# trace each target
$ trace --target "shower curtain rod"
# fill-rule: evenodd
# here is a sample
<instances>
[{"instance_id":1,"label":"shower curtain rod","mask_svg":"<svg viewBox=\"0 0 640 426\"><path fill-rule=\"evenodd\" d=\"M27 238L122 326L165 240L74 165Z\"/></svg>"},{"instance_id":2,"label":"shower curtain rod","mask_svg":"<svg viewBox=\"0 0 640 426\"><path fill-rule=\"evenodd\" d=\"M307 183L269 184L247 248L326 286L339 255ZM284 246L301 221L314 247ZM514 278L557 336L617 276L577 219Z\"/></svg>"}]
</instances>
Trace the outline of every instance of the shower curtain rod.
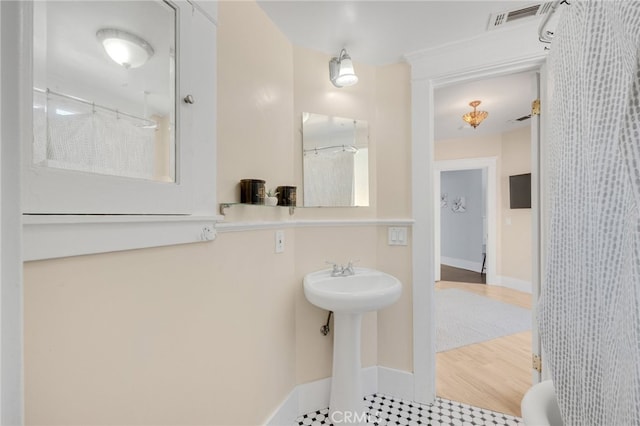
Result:
<instances>
[{"instance_id":1,"label":"shower curtain rod","mask_svg":"<svg viewBox=\"0 0 640 426\"><path fill-rule=\"evenodd\" d=\"M559 5L563 4L570 5L570 3L566 0L557 0L553 2L548 13L544 17L538 29L539 41L543 43L551 43L554 36L554 32L546 30L546 26L547 26L549 22L551 17L556 11Z\"/></svg>"},{"instance_id":2,"label":"shower curtain rod","mask_svg":"<svg viewBox=\"0 0 640 426\"><path fill-rule=\"evenodd\" d=\"M308 152L316 152L331 149L340 148L344 151L348 151L354 153L358 152L358 148L354 146L350 145L346 145L342 144L344 145L336 145L319 147L308 149L304 149L303 152L305 154Z\"/></svg>"},{"instance_id":3,"label":"shower curtain rod","mask_svg":"<svg viewBox=\"0 0 640 426\"><path fill-rule=\"evenodd\" d=\"M45 94L49 95L49 94L67 99L84 104L92 106L94 108L99 108L116 114L116 116L122 115L133 119L145 122L147 126L157 126L157 123L155 121L145 118L139 117L135 115L123 112L116 109L111 108L101 105L97 104L94 102L90 101L70 95L53 91L48 88L46 89L42 89L35 87L32 89L36 92Z\"/></svg>"}]
</instances>

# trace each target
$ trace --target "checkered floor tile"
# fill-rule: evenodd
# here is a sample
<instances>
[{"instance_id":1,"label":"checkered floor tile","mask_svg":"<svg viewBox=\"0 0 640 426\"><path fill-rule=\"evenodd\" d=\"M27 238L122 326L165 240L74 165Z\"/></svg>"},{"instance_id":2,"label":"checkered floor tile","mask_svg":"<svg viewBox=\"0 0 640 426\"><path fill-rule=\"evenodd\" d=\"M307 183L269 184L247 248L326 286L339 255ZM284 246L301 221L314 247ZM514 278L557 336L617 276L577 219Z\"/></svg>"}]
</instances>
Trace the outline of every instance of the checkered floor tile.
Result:
<instances>
[{"instance_id":1,"label":"checkered floor tile","mask_svg":"<svg viewBox=\"0 0 640 426\"><path fill-rule=\"evenodd\" d=\"M425 405L377 394L365 397L365 404L369 409L368 423L377 426L393 426L397 425L408 426L420 425L439 426L470 426L479 425L522 426L522 420L513 416L492 411L445 399L437 398L433 405ZM331 425L328 408L301 416L296 421L299 426Z\"/></svg>"}]
</instances>

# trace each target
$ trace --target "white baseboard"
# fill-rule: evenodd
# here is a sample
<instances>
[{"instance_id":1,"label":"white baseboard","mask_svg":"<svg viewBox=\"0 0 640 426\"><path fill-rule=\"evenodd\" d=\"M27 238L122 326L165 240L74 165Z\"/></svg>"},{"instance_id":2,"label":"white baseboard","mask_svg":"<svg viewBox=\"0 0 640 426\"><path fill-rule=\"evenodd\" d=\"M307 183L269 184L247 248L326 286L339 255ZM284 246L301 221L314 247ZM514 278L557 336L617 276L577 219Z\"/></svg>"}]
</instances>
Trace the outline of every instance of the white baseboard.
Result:
<instances>
[{"instance_id":1,"label":"white baseboard","mask_svg":"<svg viewBox=\"0 0 640 426\"><path fill-rule=\"evenodd\" d=\"M528 293L532 293L532 282L511 277L503 276L497 276L497 285Z\"/></svg>"},{"instance_id":2,"label":"white baseboard","mask_svg":"<svg viewBox=\"0 0 640 426\"><path fill-rule=\"evenodd\" d=\"M275 410L264 424L268 426L290 426L295 424L296 418L304 414L327 408L329 404L331 383L331 378L326 378L296 386ZM413 373L377 366L362 368L363 391L365 395L379 393L412 401L414 389Z\"/></svg>"},{"instance_id":3,"label":"white baseboard","mask_svg":"<svg viewBox=\"0 0 640 426\"><path fill-rule=\"evenodd\" d=\"M379 366L378 369L378 392L384 394L410 401L414 401L414 375L408 372Z\"/></svg>"},{"instance_id":4,"label":"white baseboard","mask_svg":"<svg viewBox=\"0 0 640 426\"><path fill-rule=\"evenodd\" d=\"M268 426L293 426L297 417L299 417L298 412L299 400L298 390L296 386L287 396L281 404L277 407L264 424Z\"/></svg>"},{"instance_id":5,"label":"white baseboard","mask_svg":"<svg viewBox=\"0 0 640 426\"><path fill-rule=\"evenodd\" d=\"M481 262L475 262L463 259L452 258L444 256L441 256L441 264L458 268L472 271L480 273L481 272L482 264Z\"/></svg>"},{"instance_id":6,"label":"white baseboard","mask_svg":"<svg viewBox=\"0 0 640 426\"><path fill-rule=\"evenodd\" d=\"M307 413L316 411L325 408L329 406L331 382L331 378L326 378L296 386L298 393L298 416Z\"/></svg>"}]
</instances>

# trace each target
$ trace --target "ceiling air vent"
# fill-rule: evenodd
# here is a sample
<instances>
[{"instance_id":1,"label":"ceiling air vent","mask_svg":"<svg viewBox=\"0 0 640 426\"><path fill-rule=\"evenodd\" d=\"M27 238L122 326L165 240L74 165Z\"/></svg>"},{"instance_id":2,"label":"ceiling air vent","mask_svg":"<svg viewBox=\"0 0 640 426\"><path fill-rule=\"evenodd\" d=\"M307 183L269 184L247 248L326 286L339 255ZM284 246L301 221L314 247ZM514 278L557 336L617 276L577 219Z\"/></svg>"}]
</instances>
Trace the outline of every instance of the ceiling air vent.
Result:
<instances>
[{"instance_id":1,"label":"ceiling air vent","mask_svg":"<svg viewBox=\"0 0 640 426\"><path fill-rule=\"evenodd\" d=\"M507 120L507 123L513 125L517 125L515 124L521 123L530 119L532 115L528 114L520 117Z\"/></svg>"},{"instance_id":2,"label":"ceiling air vent","mask_svg":"<svg viewBox=\"0 0 640 426\"><path fill-rule=\"evenodd\" d=\"M498 28L518 20L540 16L549 12L553 2L547 2L528 6L523 8L514 9L510 10L491 14L488 27L488 30Z\"/></svg>"}]
</instances>

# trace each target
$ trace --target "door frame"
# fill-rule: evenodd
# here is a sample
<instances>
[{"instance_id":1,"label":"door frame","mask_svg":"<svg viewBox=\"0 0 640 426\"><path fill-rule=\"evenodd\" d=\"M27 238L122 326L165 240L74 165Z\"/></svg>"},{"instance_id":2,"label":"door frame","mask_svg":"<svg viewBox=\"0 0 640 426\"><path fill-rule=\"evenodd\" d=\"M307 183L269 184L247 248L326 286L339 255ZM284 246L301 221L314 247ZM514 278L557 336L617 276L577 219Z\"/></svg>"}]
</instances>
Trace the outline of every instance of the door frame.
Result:
<instances>
[{"instance_id":1,"label":"door frame","mask_svg":"<svg viewBox=\"0 0 640 426\"><path fill-rule=\"evenodd\" d=\"M20 27L21 19L21 2L0 2L0 19L2 30L0 37L0 87L2 94L0 102L0 357L1 361L0 374L0 425L19 425L24 423L23 349L22 223L20 186L21 182L21 144L25 138L22 96L19 82L25 66L21 59Z\"/></svg>"},{"instance_id":2,"label":"door frame","mask_svg":"<svg viewBox=\"0 0 640 426\"><path fill-rule=\"evenodd\" d=\"M438 282L441 263L440 259L441 255L441 224L440 213L441 173L444 171L467 170L483 169L487 171L486 208L487 231L486 254L486 284L497 284L496 266L497 252L497 169L497 157L483 157L481 158L467 158L437 161L434 162L434 252L434 279Z\"/></svg>"},{"instance_id":3,"label":"door frame","mask_svg":"<svg viewBox=\"0 0 640 426\"><path fill-rule=\"evenodd\" d=\"M485 78L495 77L528 71L539 71L547 58L543 53L530 56L517 58L493 64L455 70L444 75L422 76L412 79L412 212L414 220L412 261L413 325L413 369L414 401L422 403L432 403L435 399L436 362L435 341L435 317L434 300L435 296L434 251L434 180L434 90L438 87ZM534 236L536 247L540 247L540 233ZM539 213L534 209L532 220L537 223ZM535 258L533 267L539 271L541 264ZM532 281L532 286L540 286L540 282Z\"/></svg>"}]
</instances>

